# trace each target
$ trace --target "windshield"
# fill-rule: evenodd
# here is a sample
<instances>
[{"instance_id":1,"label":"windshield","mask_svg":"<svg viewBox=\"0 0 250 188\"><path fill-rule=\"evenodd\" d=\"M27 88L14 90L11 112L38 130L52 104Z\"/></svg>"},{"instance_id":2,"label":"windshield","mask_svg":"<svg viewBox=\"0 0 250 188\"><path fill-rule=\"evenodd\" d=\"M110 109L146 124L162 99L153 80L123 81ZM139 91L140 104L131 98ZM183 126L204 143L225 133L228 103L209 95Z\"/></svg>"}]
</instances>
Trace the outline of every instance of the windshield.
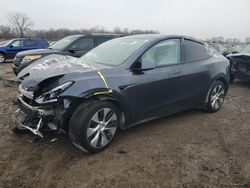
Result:
<instances>
[{"instance_id":1,"label":"windshield","mask_svg":"<svg viewBox=\"0 0 250 188\"><path fill-rule=\"evenodd\" d=\"M248 46L244 48L241 52L242 53L250 53L250 45L248 45Z\"/></svg>"},{"instance_id":2,"label":"windshield","mask_svg":"<svg viewBox=\"0 0 250 188\"><path fill-rule=\"evenodd\" d=\"M13 40L6 40L8 41L4 41L0 42L0 45L5 46L7 46L13 42Z\"/></svg>"},{"instance_id":3,"label":"windshield","mask_svg":"<svg viewBox=\"0 0 250 188\"><path fill-rule=\"evenodd\" d=\"M102 44L90 51L88 53L81 57L81 59L90 61L106 65L116 66L121 64L130 56L137 50L149 41L150 40L139 38L118 38L111 40Z\"/></svg>"},{"instance_id":4,"label":"windshield","mask_svg":"<svg viewBox=\"0 0 250 188\"><path fill-rule=\"evenodd\" d=\"M66 37L56 42L49 47L49 48L57 50L63 50L67 47L78 38L80 37L78 36L69 36L67 37Z\"/></svg>"}]
</instances>

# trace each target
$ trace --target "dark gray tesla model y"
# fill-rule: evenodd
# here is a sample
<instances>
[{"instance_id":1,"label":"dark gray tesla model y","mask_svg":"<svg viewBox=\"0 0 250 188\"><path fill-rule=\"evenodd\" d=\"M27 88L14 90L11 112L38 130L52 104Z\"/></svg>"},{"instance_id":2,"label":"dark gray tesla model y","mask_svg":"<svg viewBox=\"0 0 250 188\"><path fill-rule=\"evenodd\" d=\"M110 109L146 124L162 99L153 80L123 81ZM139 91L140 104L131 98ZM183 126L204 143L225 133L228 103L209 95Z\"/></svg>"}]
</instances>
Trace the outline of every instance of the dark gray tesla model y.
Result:
<instances>
[{"instance_id":1,"label":"dark gray tesla model y","mask_svg":"<svg viewBox=\"0 0 250 188\"><path fill-rule=\"evenodd\" d=\"M68 132L73 144L84 151L93 152L99 152L109 145L119 129L124 129L143 122L193 108L203 108L210 112L217 112L221 107L228 90L229 74L229 64L228 60L207 44L192 38L183 36L145 35L138 35L114 39L104 43L90 51L79 59L67 56L52 55L41 59L19 73L19 79L23 80L19 87L20 95L17 101L19 108L15 113L18 125L14 130L17 132L23 129L29 130L35 134L43 137L43 129L50 129L55 131L62 130Z\"/></svg>"}]
</instances>

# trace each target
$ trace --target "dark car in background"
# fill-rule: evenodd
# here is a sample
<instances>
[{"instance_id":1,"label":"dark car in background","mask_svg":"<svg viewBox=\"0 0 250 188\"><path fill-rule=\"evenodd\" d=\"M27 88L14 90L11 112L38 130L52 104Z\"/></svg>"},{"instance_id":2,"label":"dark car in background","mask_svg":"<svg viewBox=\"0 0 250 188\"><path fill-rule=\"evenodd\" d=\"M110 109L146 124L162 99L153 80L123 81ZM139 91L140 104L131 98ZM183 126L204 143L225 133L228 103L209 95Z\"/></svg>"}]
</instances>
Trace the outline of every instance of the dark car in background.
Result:
<instances>
[{"instance_id":1,"label":"dark car in background","mask_svg":"<svg viewBox=\"0 0 250 188\"><path fill-rule=\"evenodd\" d=\"M62 129L68 132L73 144L84 151L93 152L99 152L108 146L113 139L118 129L125 129L140 123L192 108L204 108L209 112L217 112L221 107L228 90L229 74L229 61L210 46L193 38L175 35L168 36L160 35L137 35L133 36L117 38L104 43L90 51L80 58L66 56L50 55L34 63L22 71L18 76L23 79L19 87L20 95L17 101L19 108L14 115L19 125L13 130L27 129L37 135L43 136L43 128L56 131Z\"/></svg>"},{"instance_id":2,"label":"dark car in background","mask_svg":"<svg viewBox=\"0 0 250 188\"><path fill-rule=\"evenodd\" d=\"M238 52L236 52L232 54L227 55L227 57L230 61L231 65L231 82L233 82L235 78L242 80L250 81L250 45L249 45L244 48L244 49L237 53Z\"/></svg>"},{"instance_id":3,"label":"dark car in background","mask_svg":"<svg viewBox=\"0 0 250 188\"><path fill-rule=\"evenodd\" d=\"M18 52L35 49L45 49L49 47L49 45L47 41L39 38L18 38L14 39L7 41L0 45L0 63L2 63L6 61L8 59L13 59Z\"/></svg>"},{"instance_id":4,"label":"dark car in background","mask_svg":"<svg viewBox=\"0 0 250 188\"><path fill-rule=\"evenodd\" d=\"M109 34L87 34L85 35L76 35L68 36L54 43L47 49L33 50L22 52L17 54L14 60L13 68L13 72L17 75L20 71L35 61L41 58L51 54L67 55L75 57L80 57L86 53L93 48L97 46L102 43L114 38L119 37L119 35Z\"/></svg>"}]
</instances>

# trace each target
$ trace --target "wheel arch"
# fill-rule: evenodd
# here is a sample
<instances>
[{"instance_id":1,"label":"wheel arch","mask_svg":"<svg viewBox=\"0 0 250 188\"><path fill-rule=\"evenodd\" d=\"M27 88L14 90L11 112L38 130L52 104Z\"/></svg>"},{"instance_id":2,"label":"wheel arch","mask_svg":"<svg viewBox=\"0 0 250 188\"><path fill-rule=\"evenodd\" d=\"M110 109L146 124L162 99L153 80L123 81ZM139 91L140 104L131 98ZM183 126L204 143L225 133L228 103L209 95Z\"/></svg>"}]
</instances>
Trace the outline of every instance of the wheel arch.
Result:
<instances>
[{"instance_id":1,"label":"wheel arch","mask_svg":"<svg viewBox=\"0 0 250 188\"><path fill-rule=\"evenodd\" d=\"M5 51L1 51L0 49L0 53L5 55L6 58L7 56L7 55Z\"/></svg>"},{"instance_id":2,"label":"wheel arch","mask_svg":"<svg viewBox=\"0 0 250 188\"><path fill-rule=\"evenodd\" d=\"M121 112L122 114L122 118L121 127L119 128L123 128L129 119L129 114L128 107L120 94L112 90L108 90L108 92L106 88L106 90L100 90L90 91L81 96L64 96L61 98L65 99L69 99L71 102L72 106L70 112L70 114L74 114L73 113L78 107L80 105L85 102L93 100L102 101L108 101L112 102Z\"/></svg>"}]
</instances>

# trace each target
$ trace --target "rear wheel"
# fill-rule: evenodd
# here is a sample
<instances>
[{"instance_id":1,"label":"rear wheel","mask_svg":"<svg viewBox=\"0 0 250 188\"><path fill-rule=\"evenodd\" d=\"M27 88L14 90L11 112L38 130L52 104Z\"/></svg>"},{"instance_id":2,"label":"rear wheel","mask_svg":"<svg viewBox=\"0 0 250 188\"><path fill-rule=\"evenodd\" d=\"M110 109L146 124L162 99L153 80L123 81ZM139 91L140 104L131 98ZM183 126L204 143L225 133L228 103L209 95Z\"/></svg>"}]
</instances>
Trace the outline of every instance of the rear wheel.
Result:
<instances>
[{"instance_id":1,"label":"rear wheel","mask_svg":"<svg viewBox=\"0 0 250 188\"><path fill-rule=\"evenodd\" d=\"M1 53L0 54L0 64L5 62L6 58L5 54Z\"/></svg>"},{"instance_id":2,"label":"rear wheel","mask_svg":"<svg viewBox=\"0 0 250 188\"><path fill-rule=\"evenodd\" d=\"M224 83L220 81L215 81L211 87L209 91L208 97L208 101L206 107L207 105L207 110L210 112L217 112L221 107L224 101L224 100L226 93L226 89Z\"/></svg>"},{"instance_id":3,"label":"rear wheel","mask_svg":"<svg viewBox=\"0 0 250 188\"><path fill-rule=\"evenodd\" d=\"M118 129L120 120L120 111L113 103L105 101L90 101L86 102L79 106L72 116L69 127L69 134L72 141L75 146L85 151L93 153L99 152L106 148L112 141Z\"/></svg>"}]
</instances>

